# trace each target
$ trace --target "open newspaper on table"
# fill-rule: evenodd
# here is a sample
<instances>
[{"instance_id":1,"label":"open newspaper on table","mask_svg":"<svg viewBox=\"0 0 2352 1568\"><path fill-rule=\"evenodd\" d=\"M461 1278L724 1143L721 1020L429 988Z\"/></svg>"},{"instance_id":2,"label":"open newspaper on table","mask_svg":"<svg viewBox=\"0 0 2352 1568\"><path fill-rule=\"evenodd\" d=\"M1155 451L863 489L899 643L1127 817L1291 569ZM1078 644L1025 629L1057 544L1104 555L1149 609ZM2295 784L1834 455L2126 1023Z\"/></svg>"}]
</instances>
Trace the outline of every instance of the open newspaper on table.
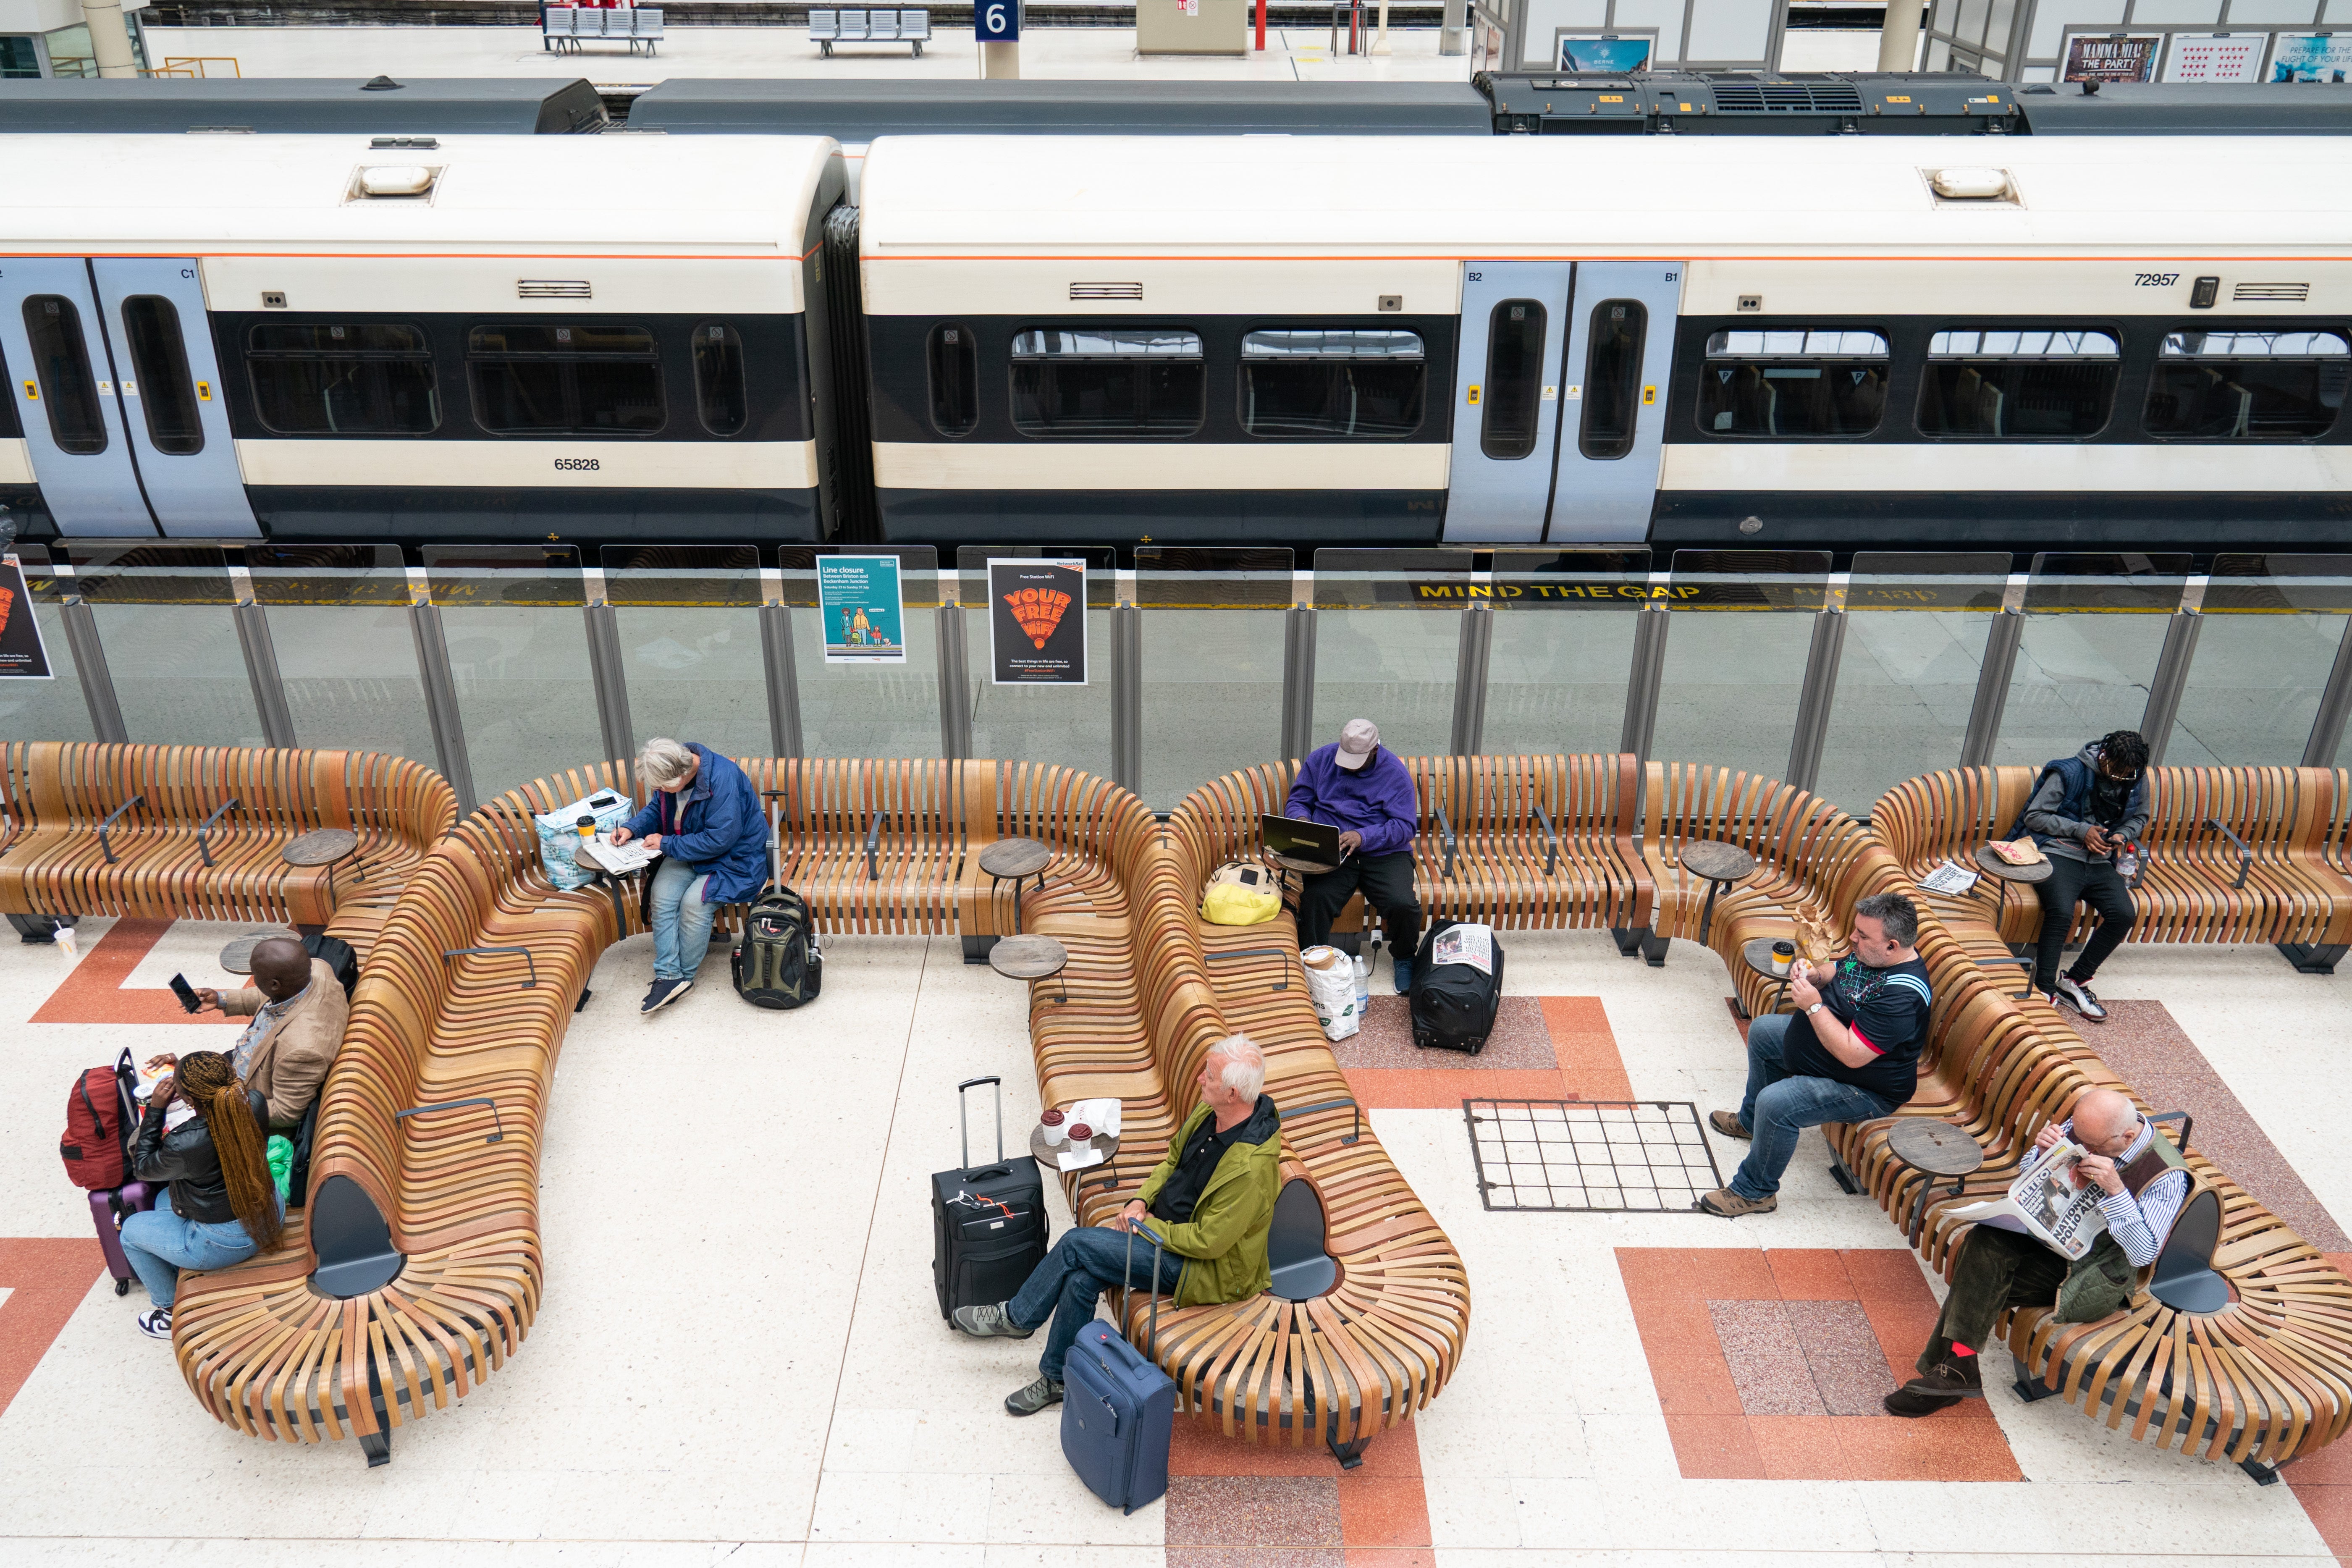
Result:
<instances>
[{"instance_id":1,"label":"open newspaper on table","mask_svg":"<svg viewBox=\"0 0 2352 1568\"><path fill-rule=\"evenodd\" d=\"M2062 1140L2027 1163L2003 1197L1952 1210L1952 1217L2032 1236L2071 1260L2085 1256L2106 1226L2098 1205L2104 1192L2075 1168L2086 1151L2069 1141Z\"/></svg>"}]
</instances>

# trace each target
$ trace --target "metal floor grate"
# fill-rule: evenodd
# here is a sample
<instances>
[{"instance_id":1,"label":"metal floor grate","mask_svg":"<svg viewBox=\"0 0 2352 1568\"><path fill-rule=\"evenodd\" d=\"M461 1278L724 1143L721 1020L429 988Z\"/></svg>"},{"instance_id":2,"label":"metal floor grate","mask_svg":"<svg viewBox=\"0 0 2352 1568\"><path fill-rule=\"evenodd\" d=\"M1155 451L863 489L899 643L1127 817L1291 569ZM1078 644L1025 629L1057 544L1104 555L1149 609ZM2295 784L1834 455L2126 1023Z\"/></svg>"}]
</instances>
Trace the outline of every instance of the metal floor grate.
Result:
<instances>
[{"instance_id":1,"label":"metal floor grate","mask_svg":"<svg viewBox=\"0 0 2352 1568\"><path fill-rule=\"evenodd\" d=\"M1696 1197L1723 1184L1693 1102L1649 1101L1623 1102L1465 1100L1464 1108L1483 1202L1488 1210L1569 1212L1692 1212Z\"/></svg>"}]
</instances>

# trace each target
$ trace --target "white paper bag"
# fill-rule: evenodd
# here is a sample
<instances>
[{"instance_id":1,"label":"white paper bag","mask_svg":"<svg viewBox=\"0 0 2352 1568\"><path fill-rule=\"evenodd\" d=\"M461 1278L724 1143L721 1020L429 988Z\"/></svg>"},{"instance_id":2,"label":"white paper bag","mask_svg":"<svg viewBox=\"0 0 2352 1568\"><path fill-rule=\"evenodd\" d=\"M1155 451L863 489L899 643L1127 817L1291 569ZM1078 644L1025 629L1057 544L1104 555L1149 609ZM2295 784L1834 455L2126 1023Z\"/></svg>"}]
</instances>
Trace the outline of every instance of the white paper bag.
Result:
<instances>
[{"instance_id":1,"label":"white paper bag","mask_svg":"<svg viewBox=\"0 0 2352 1568\"><path fill-rule=\"evenodd\" d=\"M1358 1034L1361 1024L1352 963L1330 947L1308 948L1301 956L1308 994L1327 1039L1335 1042ZM1328 955L1332 959L1328 967L1318 968L1313 963Z\"/></svg>"}]
</instances>

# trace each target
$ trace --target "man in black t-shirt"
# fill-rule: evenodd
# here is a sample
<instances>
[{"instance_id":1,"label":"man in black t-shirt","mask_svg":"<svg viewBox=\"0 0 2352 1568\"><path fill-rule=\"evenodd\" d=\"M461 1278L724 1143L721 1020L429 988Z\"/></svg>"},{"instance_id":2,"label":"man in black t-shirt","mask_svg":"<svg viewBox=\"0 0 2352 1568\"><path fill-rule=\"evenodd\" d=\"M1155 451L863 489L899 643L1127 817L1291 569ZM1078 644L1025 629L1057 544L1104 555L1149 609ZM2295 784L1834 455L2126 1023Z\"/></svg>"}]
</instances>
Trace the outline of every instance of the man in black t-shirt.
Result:
<instances>
[{"instance_id":1,"label":"man in black t-shirt","mask_svg":"<svg viewBox=\"0 0 2352 1568\"><path fill-rule=\"evenodd\" d=\"M1748 1033L1748 1079L1740 1110L1711 1112L1709 1124L1725 1137L1752 1142L1750 1151L1727 1186L1704 1195L1694 1206L1727 1218L1770 1212L1777 1207L1777 1190L1801 1129L1829 1122L1858 1122L1889 1116L1913 1094L1932 1000L1927 972L1915 950L1919 921L1914 902L1900 893L1880 893L1857 900L1850 939L1851 957L1792 969L1789 994L1798 1012L1755 1018Z\"/></svg>"}]
</instances>

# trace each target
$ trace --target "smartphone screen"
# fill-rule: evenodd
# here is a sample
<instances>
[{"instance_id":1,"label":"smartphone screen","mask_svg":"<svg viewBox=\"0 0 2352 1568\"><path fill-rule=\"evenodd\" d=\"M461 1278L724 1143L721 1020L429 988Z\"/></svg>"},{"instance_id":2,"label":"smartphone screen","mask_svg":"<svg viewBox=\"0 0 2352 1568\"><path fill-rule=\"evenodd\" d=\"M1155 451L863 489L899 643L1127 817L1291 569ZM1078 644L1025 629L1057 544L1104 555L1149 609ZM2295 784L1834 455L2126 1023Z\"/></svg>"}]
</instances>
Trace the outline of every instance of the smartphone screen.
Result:
<instances>
[{"instance_id":1,"label":"smartphone screen","mask_svg":"<svg viewBox=\"0 0 2352 1568\"><path fill-rule=\"evenodd\" d=\"M193 1014L201 1011L202 1004L194 990L181 973L175 973L170 978L169 985L186 1012Z\"/></svg>"}]
</instances>

